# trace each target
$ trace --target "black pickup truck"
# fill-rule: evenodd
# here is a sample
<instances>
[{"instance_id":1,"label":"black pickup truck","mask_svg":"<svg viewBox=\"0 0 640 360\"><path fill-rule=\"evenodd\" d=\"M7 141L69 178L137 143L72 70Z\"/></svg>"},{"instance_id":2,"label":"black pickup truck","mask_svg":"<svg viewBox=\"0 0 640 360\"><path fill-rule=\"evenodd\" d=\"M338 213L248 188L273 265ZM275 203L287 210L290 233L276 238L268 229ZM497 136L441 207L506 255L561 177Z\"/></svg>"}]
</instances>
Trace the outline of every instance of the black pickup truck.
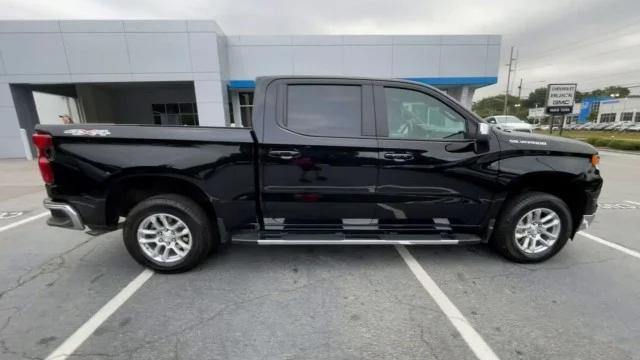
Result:
<instances>
[{"instance_id":1,"label":"black pickup truck","mask_svg":"<svg viewBox=\"0 0 640 360\"><path fill-rule=\"evenodd\" d=\"M410 81L353 78L290 77L258 77L251 126L247 128L141 126L96 124L37 126L33 139L39 152L38 161L49 197L44 203L51 213L49 225L83 230L106 231L117 229L123 217L123 235L126 248L137 261L158 271L173 272L191 269L222 243L243 242L265 245L401 244L416 245L489 243L505 256L517 262L539 262L556 254L575 233L593 220L602 183L599 171L597 150L585 143L567 139L494 129L449 96L434 88Z\"/></svg>"}]
</instances>

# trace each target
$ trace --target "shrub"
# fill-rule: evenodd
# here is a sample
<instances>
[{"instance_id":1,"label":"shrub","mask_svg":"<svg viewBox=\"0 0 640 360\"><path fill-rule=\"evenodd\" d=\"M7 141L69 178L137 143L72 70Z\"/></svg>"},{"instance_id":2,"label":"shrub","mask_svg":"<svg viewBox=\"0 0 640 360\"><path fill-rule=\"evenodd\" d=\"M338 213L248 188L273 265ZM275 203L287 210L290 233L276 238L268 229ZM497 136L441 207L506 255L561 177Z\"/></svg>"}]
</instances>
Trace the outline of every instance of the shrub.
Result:
<instances>
[{"instance_id":1,"label":"shrub","mask_svg":"<svg viewBox=\"0 0 640 360\"><path fill-rule=\"evenodd\" d=\"M598 139L599 138L592 137L590 137L584 140L584 141L590 144L595 146Z\"/></svg>"},{"instance_id":2,"label":"shrub","mask_svg":"<svg viewBox=\"0 0 640 360\"><path fill-rule=\"evenodd\" d=\"M591 137L584 139L584 141L594 146L599 147L608 147L614 149L625 150L640 151L640 140L618 139L604 138Z\"/></svg>"},{"instance_id":3,"label":"shrub","mask_svg":"<svg viewBox=\"0 0 640 360\"><path fill-rule=\"evenodd\" d=\"M633 150L640 151L640 141L632 140L611 140L607 146L614 149L627 150Z\"/></svg>"}]
</instances>

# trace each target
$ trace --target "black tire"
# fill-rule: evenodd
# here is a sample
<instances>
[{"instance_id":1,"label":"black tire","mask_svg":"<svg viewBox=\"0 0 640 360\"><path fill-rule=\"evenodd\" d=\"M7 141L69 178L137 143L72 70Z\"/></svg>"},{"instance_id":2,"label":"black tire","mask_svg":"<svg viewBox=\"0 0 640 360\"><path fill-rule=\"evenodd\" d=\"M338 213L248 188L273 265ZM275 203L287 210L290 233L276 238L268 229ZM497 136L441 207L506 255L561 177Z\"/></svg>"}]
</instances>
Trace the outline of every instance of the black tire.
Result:
<instances>
[{"instance_id":1,"label":"black tire","mask_svg":"<svg viewBox=\"0 0 640 360\"><path fill-rule=\"evenodd\" d=\"M571 213L565 202L556 196L547 193L539 192L527 192L518 195L512 198L505 204L502 212L496 223L491 243L495 249L507 258L513 261L523 263L530 263L541 262L550 258L559 252L565 245L569 238L573 227ZM549 209L556 213L560 220L560 230L557 240L547 249L541 252L532 254L522 251L516 244L515 233L516 225L521 218L530 211L538 208L544 208Z\"/></svg>"},{"instance_id":2,"label":"black tire","mask_svg":"<svg viewBox=\"0 0 640 360\"><path fill-rule=\"evenodd\" d=\"M172 194L162 194L143 200L132 209L127 216L123 229L123 238L127 250L136 261L144 266L163 273L176 273L190 270L206 258L211 248L215 246L217 240L213 232L212 224L203 209L191 199L180 195ZM156 261L145 253L138 242L138 228L143 220L152 215L162 213L169 214L181 220L188 228L191 234L191 248L183 258L170 263L164 263Z\"/></svg>"}]
</instances>

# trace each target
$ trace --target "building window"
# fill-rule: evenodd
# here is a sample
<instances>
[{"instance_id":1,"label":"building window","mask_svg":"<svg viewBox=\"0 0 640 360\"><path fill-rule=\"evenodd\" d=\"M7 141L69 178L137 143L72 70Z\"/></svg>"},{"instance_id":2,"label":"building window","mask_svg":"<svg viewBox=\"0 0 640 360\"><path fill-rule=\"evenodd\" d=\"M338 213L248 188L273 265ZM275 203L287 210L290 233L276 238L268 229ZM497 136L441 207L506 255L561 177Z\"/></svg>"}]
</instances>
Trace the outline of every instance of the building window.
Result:
<instances>
[{"instance_id":1,"label":"building window","mask_svg":"<svg viewBox=\"0 0 640 360\"><path fill-rule=\"evenodd\" d=\"M252 117L254 93L252 92L238 92L239 99L240 115L242 126L246 127L250 126L251 121Z\"/></svg>"},{"instance_id":2,"label":"building window","mask_svg":"<svg viewBox=\"0 0 640 360\"><path fill-rule=\"evenodd\" d=\"M629 122L633 120L633 112L624 112L622 113L621 114L621 121L625 122Z\"/></svg>"},{"instance_id":3,"label":"building window","mask_svg":"<svg viewBox=\"0 0 640 360\"><path fill-rule=\"evenodd\" d=\"M153 121L155 125L178 126L184 125L187 126L195 126L199 125L199 122L196 103L170 103L166 104L152 104L153 117Z\"/></svg>"},{"instance_id":4,"label":"building window","mask_svg":"<svg viewBox=\"0 0 640 360\"><path fill-rule=\"evenodd\" d=\"M600 115L600 122L602 123L615 122L616 117L616 113L605 113Z\"/></svg>"},{"instance_id":5,"label":"building window","mask_svg":"<svg viewBox=\"0 0 640 360\"><path fill-rule=\"evenodd\" d=\"M635 115L634 121L636 122L640 122L640 112L636 112Z\"/></svg>"},{"instance_id":6,"label":"building window","mask_svg":"<svg viewBox=\"0 0 640 360\"><path fill-rule=\"evenodd\" d=\"M594 101L591 105L591 112L594 113L598 113L600 105L600 101Z\"/></svg>"},{"instance_id":7,"label":"building window","mask_svg":"<svg viewBox=\"0 0 640 360\"><path fill-rule=\"evenodd\" d=\"M564 118L566 119L565 123L568 124L576 123L578 118L578 115L568 115Z\"/></svg>"}]
</instances>

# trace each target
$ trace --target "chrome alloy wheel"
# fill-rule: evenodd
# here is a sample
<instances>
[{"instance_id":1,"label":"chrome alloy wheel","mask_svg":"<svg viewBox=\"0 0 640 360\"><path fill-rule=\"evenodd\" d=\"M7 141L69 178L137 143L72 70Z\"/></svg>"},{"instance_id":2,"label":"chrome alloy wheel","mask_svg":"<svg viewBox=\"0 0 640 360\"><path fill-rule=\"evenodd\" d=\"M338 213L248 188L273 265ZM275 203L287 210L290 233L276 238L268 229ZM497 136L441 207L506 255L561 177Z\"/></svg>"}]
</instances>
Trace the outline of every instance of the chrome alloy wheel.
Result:
<instances>
[{"instance_id":1,"label":"chrome alloy wheel","mask_svg":"<svg viewBox=\"0 0 640 360\"><path fill-rule=\"evenodd\" d=\"M176 262L182 260L189 252L193 244L191 232L186 224L176 216L164 213L157 213L147 217L138 225L137 237L139 245L147 257L158 263L167 264Z\"/></svg>"},{"instance_id":2,"label":"chrome alloy wheel","mask_svg":"<svg viewBox=\"0 0 640 360\"><path fill-rule=\"evenodd\" d=\"M515 242L517 247L523 252L529 254L535 254L548 250L557 240L561 230L561 223L560 218L556 212L546 208L538 208L530 211L521 217L516 226L515 233Z\"/></svg>"}]
</instances>

